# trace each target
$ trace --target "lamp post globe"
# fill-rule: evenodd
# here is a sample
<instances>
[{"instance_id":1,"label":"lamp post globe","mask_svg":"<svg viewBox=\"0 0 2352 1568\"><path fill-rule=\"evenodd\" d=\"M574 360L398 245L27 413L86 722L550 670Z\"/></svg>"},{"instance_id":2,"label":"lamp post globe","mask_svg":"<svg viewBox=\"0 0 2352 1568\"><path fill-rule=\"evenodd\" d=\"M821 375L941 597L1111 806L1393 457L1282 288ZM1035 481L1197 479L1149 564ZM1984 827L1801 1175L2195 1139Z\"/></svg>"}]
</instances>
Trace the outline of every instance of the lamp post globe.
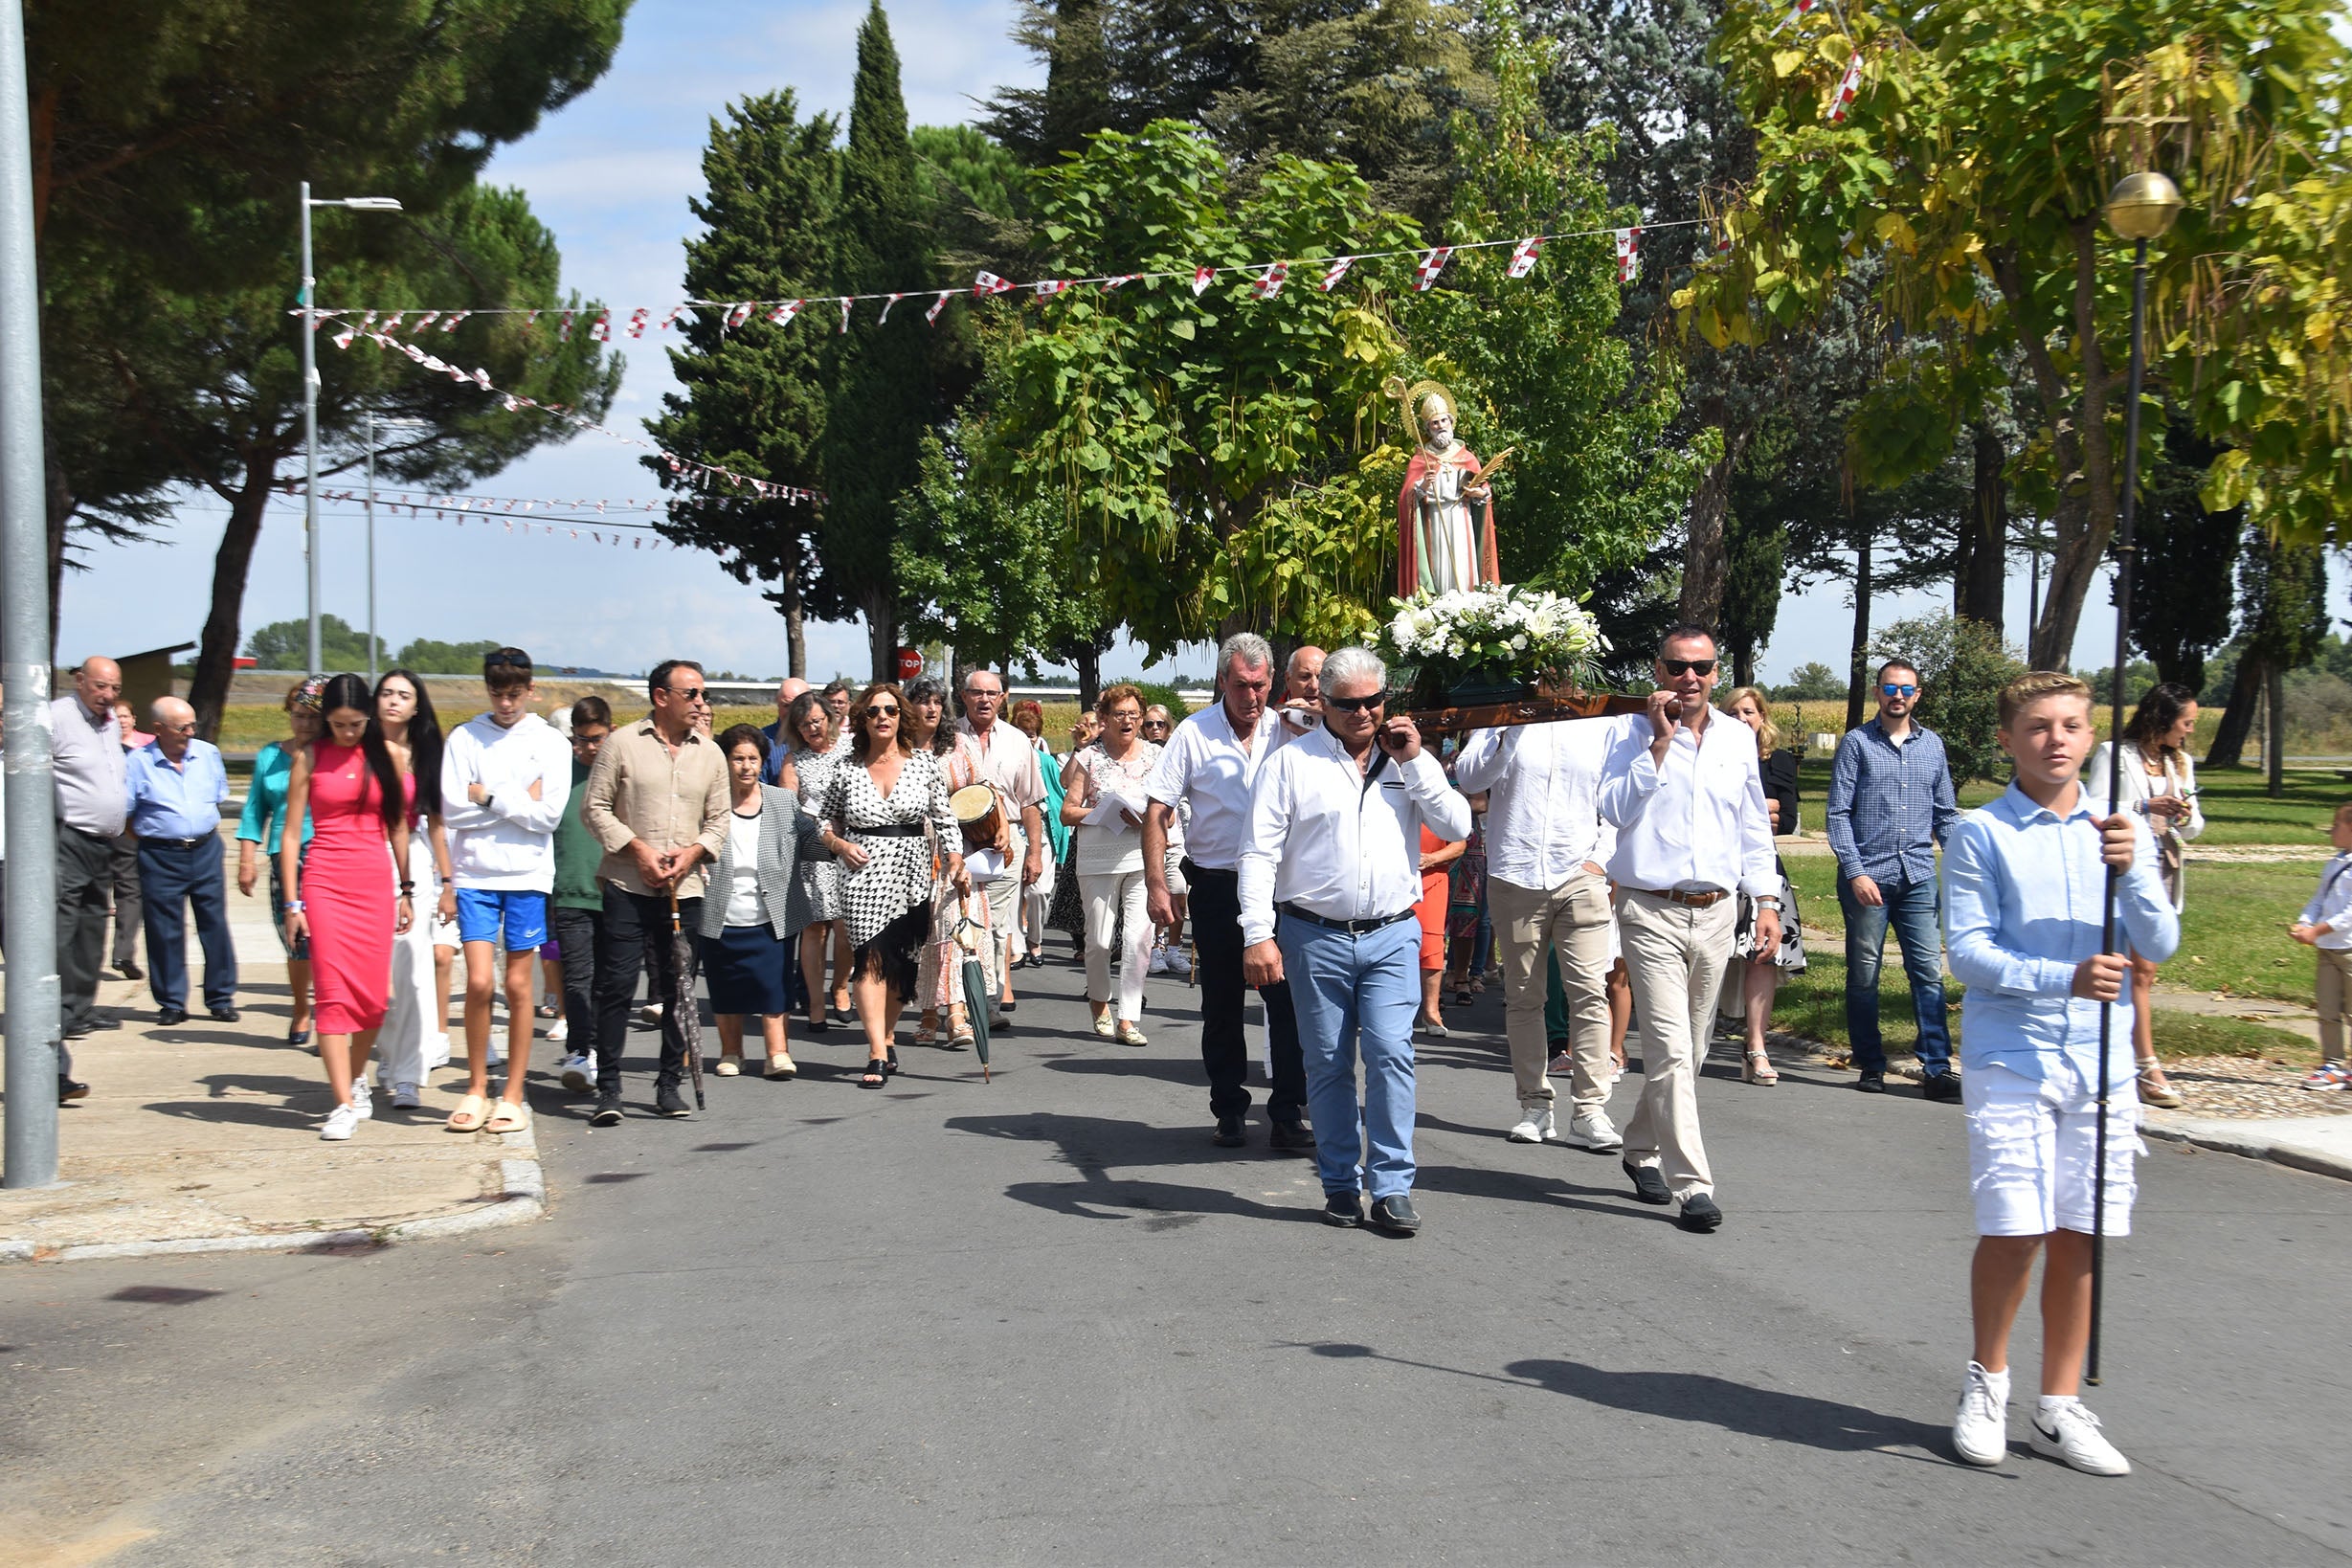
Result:
<instances>
[{"instance_id":1,"label":"lamp post globe","mask_svg":"<svg viewBox=\"0 0 2352 1568\"><path fill-rule=\"evenodd\" d=\"M2104 210L2109 228L2121 238L2148 242L2167 233L2185 202L2174 183L2162 172L2144 171L2126 176L2113 187Z\"/></svg>"}]
</instances>

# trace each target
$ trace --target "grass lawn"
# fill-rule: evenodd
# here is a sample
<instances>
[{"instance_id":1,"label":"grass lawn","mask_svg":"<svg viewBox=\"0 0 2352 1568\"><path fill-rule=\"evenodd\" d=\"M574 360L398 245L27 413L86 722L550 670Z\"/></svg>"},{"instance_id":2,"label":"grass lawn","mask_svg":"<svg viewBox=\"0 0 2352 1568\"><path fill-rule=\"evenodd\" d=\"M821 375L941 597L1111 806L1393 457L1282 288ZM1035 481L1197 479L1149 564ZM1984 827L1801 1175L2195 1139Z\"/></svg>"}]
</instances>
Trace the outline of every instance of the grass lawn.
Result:
<instances>
[{"instance_id":1,"label":"grass lawn","mask_svg":"<svg viewBox=\"0 0 2352 1568\"><path fill-rule=\"evenodd\" d=\"M2352 799L2352 785L2328 769L2287 769L2282 774L2282 795L2274 800L2267 794L2267 776L2256 768L2200 770L2197 780L2207 829L2196 843L2210 846L2303 843L2324 850L2333 811L2338 803ZM1801 763L1802 816L1808 832L1821 833L1832 765L1828 756L1811 755ZM1970 810L1999 795L2006 786L2004 782L1973 781L1958 792L1960 807Z\"/></svg>"}]
</instances>

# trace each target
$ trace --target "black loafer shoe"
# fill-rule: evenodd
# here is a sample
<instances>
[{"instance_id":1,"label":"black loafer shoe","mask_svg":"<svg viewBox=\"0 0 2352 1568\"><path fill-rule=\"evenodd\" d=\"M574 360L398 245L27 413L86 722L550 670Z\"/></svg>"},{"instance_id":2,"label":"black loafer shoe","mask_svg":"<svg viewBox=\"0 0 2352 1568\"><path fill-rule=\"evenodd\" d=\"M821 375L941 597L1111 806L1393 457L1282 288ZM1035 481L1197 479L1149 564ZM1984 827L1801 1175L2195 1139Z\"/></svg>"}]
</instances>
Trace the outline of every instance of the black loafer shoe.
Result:
<instances>
[{"instance_id":1,"label":"black loafer shoe","mask_svg":"<svg viewBox=\"0 0 2352 1568\"><path fill-rule=\"evenodd\" d=\"M1695 1194L1684 1201L1676 1221L1680 1228L1696 1233L1708 1233L1719 1228L1724 1216L1710 1196L1705 1194Z\"/></svg>"},{"instance_id":2,"label":"black loafer shoe","mask_svg":"<svg viewBox=\"0 0 2352 1568\"><path fill-rule=\"evenodd\" d=\"M1921 1092L1924 1099L1940 1102L1955 1102L1962 1099L1962 1088L1959 1076L1947 1070L1927 1075L1923 1080Z\"/></svg>"},{"instance_id":3,"label":"black loafer shoe","mask_svg":"<svg viewBox=\"0 0 2352 1568\"><path fill-rule=\"evenodd\" d=\"M589 1120L590 1127L610 1127L618 1125L624 1120L620 1097L617 1093L601 1094Z\"/></svg>"},{"instance_id":4,"label":"black loafer shoe","mask_svg":"<svg viewBox=\"0 0 2352 1568\"><path fill-rule=\"evenodd\" d=\"M661 1086L657 1090L656 1107L659 1115L675 1118L690 1116L693 1112L676 1086Z\"/></svg>"},{"instance_id":5,"label":"black loafer shoe","mask_svg":"<svg viewBox=\"0 0 2352 1568\"><path fill-rule=\"evenodd\" d=\"M1621 1165L1634 1187L1634 1195L1639 1201L1662 1206L1672 1202L1672 1195L1657 1166L1637 1166L1628 1161L1621 1161Z\"/></svg>"},{"instance_id":6,"label":"black loafer shoe","mask_svg":"<svg viewBox=\"0 0 2352 1568\"><path fill-rule=\"evenodd\" d=\"M86 1098L90 1091L87 1084L60 1075L57 1080L58 1101L60 1105Z\"/></svg>"},{"instance_id":7,"label":"black loafer shoe","mask_svg":"<svg viewBox=\"0 0 2352 1568\"><path fill-rule=\"evenodd\" d=\"M118 974L124 979L135 981L145 979L145 972L134 959L124 959L116 966Z\"/></svg>"},{"instance_id":8,"label":"black loafer shoe","mask_svg":"<svg viewBox=\"0 0 2352 1568\"><path fill-rule=\"evenodd\" d=\"M1302 1121L1278 1122L1272 1124L1269 1134L1268 1147L1273 1150L1310 1155L1315 1153L1316 1147L1311 1130Z\"/></svg>"},{"instance_id":9,"label":"black loafer shoe","mask_svg":"<svg viewBox=\"0 0 2352 1568\"><path fill-rule=\"evenodd\" d=\"M1358 1228L1363 1222L1362 1195L1356 1191L1327 1194L1323 1216L1326 1223L1342 1228Z\"/></svg>"},{"instance_id":10,"label":"black loafer shoe","mask_svg":"<svg viewBox=\"0 0 2352 1568\"><path fill-rule=\"evenodd\" d=\"M1860 1092L1871 1094L1883 1094L1886 1090L1884 1073L1865 1071L1855 1086Z\"/></svg>"},{"instance_id":11,"label":"black loafer shoe","mask_svg":"<svg viewBox=\"0 0 2352 1568\"><path fill-rule=\"evenodd\" d=\"M232 1023L239 1021L241 1016L238 1010L234 1007L212 1009L209 1015L213 1020Z\"/></svg>"},{"instance_id":12,"label":"black loafer shoe","mask_svg":"<svg viewBox=\"0 0 2352 1568\"><path fill-rule=\"evenodd\" d=\"M184 1010L176 1008L165 1008L160 1010L157 1019L158 1026L168 1027L186 1023L190 1015Z\"/></svg>"},{"instance_id":13,"label":"black loafer shoe","mask_svg":"<svg viewBox=\"0 0 2352 1568\"><path fill-rule=\"evenodd\" d=\"M1422 1221L1408 1194L1397 1194L1375 1200L1371 1207L1370 1220L1373 1225L1387 1234L1404 1236L1416 1234L1422 1226Z\"/></svg>"},{"instance_id":14,"label":"black loafer shoe","mask_svg":"<svg viewBox=\"0 0 2352 1568\"><path fill-rule=\"evenodd\" d=\"M1237 1116L1219 1117L1212 1141L1215 1146L1225 1148L1235 1148L1243 1146L1245 1142L1243 1118Z\"/></svg>"}]
</instances>

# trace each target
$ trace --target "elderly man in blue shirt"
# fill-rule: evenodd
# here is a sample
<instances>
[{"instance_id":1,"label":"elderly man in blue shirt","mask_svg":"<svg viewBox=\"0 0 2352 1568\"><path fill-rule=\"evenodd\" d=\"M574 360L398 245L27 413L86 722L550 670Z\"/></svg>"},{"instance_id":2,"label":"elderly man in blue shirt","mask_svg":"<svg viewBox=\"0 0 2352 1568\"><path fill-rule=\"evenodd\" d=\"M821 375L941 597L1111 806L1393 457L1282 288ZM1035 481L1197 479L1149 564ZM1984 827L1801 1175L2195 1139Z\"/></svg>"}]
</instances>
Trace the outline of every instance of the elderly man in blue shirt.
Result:
<instances>
[{"instance_id":1,"label":"elderly man in blue shirt","mask_svg":"<svg viewBox=\"0 0 2352 1568\"><path fill-rule=\"evenodd\" d=\"M1834 759L1826 808L1827 837L1839 869L1838 892L1846 929L1846 1012L1852 1057L1864 1093L1884 1093L1887 1062L1879 1023L1879 976L1886 935L1892 924L1913 993L1924 1098L1958 1102L1962 1092L1951 1066L1936 856L1959 816L1945 748L1938 735L1912 722L1920 693L1919 672L1905 661L1890 660L1877 670L1877 716L1845 735Z\"/></svg>"},{"instance_id":2,"label":"elderly man in blue shirt","mask_svg":"<svg viewBox=\"0 0 2352 1568\"><path fill-rule=\"evenodd\" d=\"M230 790L219 749L195 737L194 710L180 699L166 696L151 706L155 742L131 752L126 760L125 786L130 828L136 833L151 989L163 1026L187 1020L188 976L184 909L192 912L205 959L204 993L210 1016L218 1021L235 1022L236 962L227 920L222 846L216 835Z\"/></svg>"}]
</instances>

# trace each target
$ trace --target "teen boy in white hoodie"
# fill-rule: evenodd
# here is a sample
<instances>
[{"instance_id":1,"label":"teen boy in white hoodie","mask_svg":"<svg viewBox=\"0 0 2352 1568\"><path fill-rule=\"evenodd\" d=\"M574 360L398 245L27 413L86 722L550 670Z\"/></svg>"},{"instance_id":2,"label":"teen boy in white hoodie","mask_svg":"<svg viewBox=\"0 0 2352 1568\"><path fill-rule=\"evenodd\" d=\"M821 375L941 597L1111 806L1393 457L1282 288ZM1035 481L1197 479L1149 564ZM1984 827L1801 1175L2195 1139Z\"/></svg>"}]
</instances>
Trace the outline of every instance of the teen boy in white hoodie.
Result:
<instances>
[{"instance_id":1,"label":"teen boy in white hoodie","mask_svg":"<svg viewBox=\"0 0 2352 1568\"><path fill-rule=\"evenodd\" d=\"M532 1033L531 969L536 951L547 941L548 903L554 876L553 836L570 795L571 750L562 734L527 707L535 694L532 661L521 649L502 648L485 656L483 673L491 707L454 730L444 747L442 794L466 976L465 1018L469 1073L468 1090L447 1124L454 1131L516 1131L529 1125L525 1082ZM494 952L502 937L507 953L504 982L509 1028L504 1096L492 1114L488 1085Z\"/></svg>"}]
</instances>

